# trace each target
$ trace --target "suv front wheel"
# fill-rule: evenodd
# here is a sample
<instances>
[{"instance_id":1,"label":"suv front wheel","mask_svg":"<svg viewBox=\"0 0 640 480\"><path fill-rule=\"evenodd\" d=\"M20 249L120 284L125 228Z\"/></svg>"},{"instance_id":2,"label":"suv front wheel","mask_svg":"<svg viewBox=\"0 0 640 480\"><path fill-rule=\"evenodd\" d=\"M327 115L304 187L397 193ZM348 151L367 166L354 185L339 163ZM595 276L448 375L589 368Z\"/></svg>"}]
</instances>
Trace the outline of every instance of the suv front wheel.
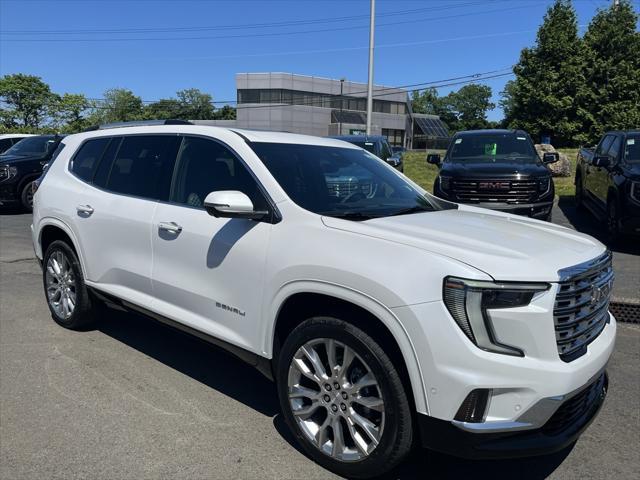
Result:
<instances>
[{"instance_id":1,"label":"suv front wheel","mask_svg":"<svg viewBox=\"0 0 640 480\"><path fill-rule=\"evenodd\" d=\"M71 329L79 329L87 326L95 320L95 313L88 290L84 282L82 271L77 256L65 241L57 240L49 245L45 253L43 261L43 281L46 299L53 318L59 325Z\"/></svg>"},{"instance_id":2,"label":"suv front wheel","mask_svg":"<svg viewBox=\"0 0 640 480\"><path fill-rule=\"evenodd\" d=\"M393 363L377 342L364 332L351 324L334 317L315 317L302 322L286 339L279 356L276 375L280 402L285 421L306 452L319 464L341 475L353 478L366 478L379 475L392 469L408 454L412 446L412 420L408 399L401 379Z\"/></svg>"}]
</instances>

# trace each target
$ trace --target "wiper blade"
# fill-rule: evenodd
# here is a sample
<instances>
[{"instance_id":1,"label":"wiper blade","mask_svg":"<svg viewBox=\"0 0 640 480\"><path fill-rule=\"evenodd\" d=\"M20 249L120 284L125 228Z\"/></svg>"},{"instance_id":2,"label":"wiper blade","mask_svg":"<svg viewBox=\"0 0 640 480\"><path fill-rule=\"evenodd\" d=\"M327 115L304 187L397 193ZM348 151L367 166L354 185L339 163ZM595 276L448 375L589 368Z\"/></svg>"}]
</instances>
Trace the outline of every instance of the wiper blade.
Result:
<instances>
[{"instance_id":1,"label":"wiper blade","mask_svg":"<svg viewBox=\"0 0 640 480\"><path fill-rule=\"evenodd\" d=\"M368 220L376 217L376 216L365 214L361 212L353 211L333 211L331 212L320 212L321 215L344 219L361 221Z\"/></svg>"},{"instance_id":2,"label":"wiper blade","mask_svg":"<svg viewBox=\"0 0 640 480\"><path fill-rule=\"evenodd\" d=\"M432 211L421 206L412 206L414 207L407 208L394 213L389 216L396 216L409 214L425 212Z\"/></svg>"}]
</instances>

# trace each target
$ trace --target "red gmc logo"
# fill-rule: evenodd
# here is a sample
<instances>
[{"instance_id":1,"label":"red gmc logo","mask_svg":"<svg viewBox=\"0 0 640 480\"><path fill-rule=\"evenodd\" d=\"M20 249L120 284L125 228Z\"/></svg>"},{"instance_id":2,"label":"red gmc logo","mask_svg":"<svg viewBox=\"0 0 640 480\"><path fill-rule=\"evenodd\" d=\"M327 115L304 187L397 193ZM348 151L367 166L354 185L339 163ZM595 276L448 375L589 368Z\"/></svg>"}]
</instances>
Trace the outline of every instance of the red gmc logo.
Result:
<instances>
[{"instance_id":1,"label":"red gmc logo","mask_svg":"<svg viewBox=\"0 0 640 480\"><path fill-rule=\"evenodd\" d=\"M479 182L479 189L501 190L506 190L510 189L510 182Z\"/></svg>"}]
</instances>

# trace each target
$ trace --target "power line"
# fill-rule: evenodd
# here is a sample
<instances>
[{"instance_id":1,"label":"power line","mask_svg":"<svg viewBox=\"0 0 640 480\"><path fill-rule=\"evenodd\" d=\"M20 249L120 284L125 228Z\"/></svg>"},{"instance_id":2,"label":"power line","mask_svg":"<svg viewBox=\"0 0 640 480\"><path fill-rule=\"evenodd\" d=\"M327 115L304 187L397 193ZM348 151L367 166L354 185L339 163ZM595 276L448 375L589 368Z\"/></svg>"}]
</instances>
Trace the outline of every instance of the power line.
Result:
<instances>
[{"instance_id":1,"label":"power line","mask_svg":"<svg viewBox=\"0 0 640 480\"><path fill-rule=\"evenodd\" d=\"M182 32L229 30L264 28L279 28L289 26L293 26L328 23L341 22L354 20L367 19L369 15L355 15L351 16L347 16L317 19L293 20L278 22L272 22L248 24L226 25L191 27L163 27L129 28L91 29L59 30L12 30L4 29L0 34L7 35L43 35L50 34L54 35L63 34L71 34L75 35L86 34L135 33ZM436 11L452 9L486 3L482 1L476 1L436 7L429 7L389 12L378 14L378 17L383 17L398 16L419 13L427 11Z\"/></svg>"},{"instance_id":2,"label":"power line","mask_svg":"<svg viewBox=\"0 0 640 480\"><path fill-rule=\"evenodd\" d=\"M162 41L195 40L230 39L237 38L273 37L341 31L368 28L368 25L356 25L354 26L329 28L310 30L286 32L268 32L251 34L229 35L203 36L179 37L115 38L69 38L65 39L57 38L19 39L14 38L10 39L3 39L3 42L59 42L66 43L85 42L89 43L100 42L117 42L124 41L128 42L147 41ZM537 5L513 6L512 7L490 10L437 17L431 17L394 22L380 23L377 27L385 27L405 24L409 24L479 15L530 8Z\"/></svg>"}]
</instances>

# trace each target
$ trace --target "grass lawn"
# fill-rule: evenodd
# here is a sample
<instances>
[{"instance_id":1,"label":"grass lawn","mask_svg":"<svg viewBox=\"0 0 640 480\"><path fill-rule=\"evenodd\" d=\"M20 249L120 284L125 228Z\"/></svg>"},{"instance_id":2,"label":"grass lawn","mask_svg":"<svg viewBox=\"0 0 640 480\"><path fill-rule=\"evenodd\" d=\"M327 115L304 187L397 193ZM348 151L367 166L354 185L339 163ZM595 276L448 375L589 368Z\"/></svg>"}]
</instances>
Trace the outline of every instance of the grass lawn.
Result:
<instances>
[{"instance_id":1,"label":"grass lawn","mask_svg":"<svg viewBox=\"0 0 640 480\"><path fill-rule=\"evenodd\" d=\"M438 174L438 167L426 163L426 157L428 153L439 153L444 157L444 150L430 150L426 152L422 151L407 152L403 157L404 165L404 173L415 182L430 192L432 192L434 182ZM571 177L554 177L555 187L557 196L574 196L575 191L574 180L576 160L578 149L560 149L559 151L567 155L571 164Z\"/></svg>"}]
</instances>

